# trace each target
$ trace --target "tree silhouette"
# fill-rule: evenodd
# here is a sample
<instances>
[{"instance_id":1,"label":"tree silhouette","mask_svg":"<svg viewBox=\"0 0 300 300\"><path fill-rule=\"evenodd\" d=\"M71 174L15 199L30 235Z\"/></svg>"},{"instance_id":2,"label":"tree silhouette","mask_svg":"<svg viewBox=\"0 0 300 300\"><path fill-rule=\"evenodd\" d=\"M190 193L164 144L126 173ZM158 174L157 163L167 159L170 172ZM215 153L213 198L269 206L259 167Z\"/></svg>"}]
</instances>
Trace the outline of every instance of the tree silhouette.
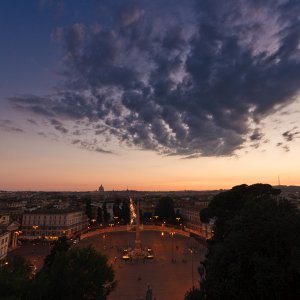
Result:
<instances>
[{"instance_id":1,"label":"tree silhouette","mask_svg":"<svg viewBox=\"0 0 300 300\"><path fill-rule=\"evenodd\" d=\"M165 221L169 223L175 224L175 215L173 199L170 197L164 197L160 198L158 203L155 209L155 215L159 216L159 219L163 221Z\"/></svg>"},{"instance_id":2,"label":"tree silhouette","mask_svg":"<svg viewBox=\"0 0 300 300\"><path fill-rule=\"evenodd\" d=\"M201 287L202 299L266 299L289 300L300 299L300 234L300 212L288 201L278 198L278 191L267 185L256 185L248 186L244 185L236 187L229 191L217 195L208 206L207 216L216 218L214 230L215 234L208 248L208 254L204 263L206 271L206 276Z\"/></svg>"},{"instance_id":3,"label":"tree silhouette","mask_svg":"<svg viewBox=\"0 0 300 300\"><path fill-rule=\"evenodd\" d=\"M28 299L35 300L105 300L109 294L114 288L116 284L114 280L114 272L111 266L108 265L107 257L98 252L93 247L79 248L75 247L65 252L60 252L54 259L50 266L41 270L33 281L31 287L28 292Z\"/></svg>"}]
</instances>

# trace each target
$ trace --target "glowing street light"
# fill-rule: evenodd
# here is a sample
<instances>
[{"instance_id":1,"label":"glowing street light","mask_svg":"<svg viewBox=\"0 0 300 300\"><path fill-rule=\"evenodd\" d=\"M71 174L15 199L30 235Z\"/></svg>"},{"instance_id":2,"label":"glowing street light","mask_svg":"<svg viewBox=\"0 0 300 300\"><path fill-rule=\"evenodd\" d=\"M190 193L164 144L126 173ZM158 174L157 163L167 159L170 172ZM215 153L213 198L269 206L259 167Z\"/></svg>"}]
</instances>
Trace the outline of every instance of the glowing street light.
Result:
<instances>
[{"instance_id":1,"label":"glowing street light","mask_svg":"<svg viewBox=\"0 0 300 300\"><path fill-rule=\"evenodd\" d=\"M34 229L34 235L36 235L36 230L37 230L39 226L38 225L35 225L31 227Z\"/></svg>"},{"instance_id":2,"label":"glowing street light","mask_svg":"<svg viewBox=\"0 0 300 300\"><path fill-rule=\"evenodd\" d=\"M192 273L192 289L194 289L194 274L193 259L193 255L194 251L193 248L190 248L189 250L191 254L191 259Z\"/></svg>"},{"instance_id":3,"label":"glowing street light","mask_svg":"<svg viewBox=\"0 0 300 300\"><path fill-rule=\"evenodd\" d=\"M105 245L106 240L106 236L108 235L104 234L103 233L102 239L103 237L103 248L105 251L106 247L106 243Z\"/></svg>"},{"instance_id":4,"label":"glowing street light","mask_svg":"<svg viewBox=\"0 0 300 300\"><path fill-rule=\"evenodd\" d=\"M115 223L117 223L118 217L119 216L116 216L112 217L114 218Z\"/></svg>"},{"instance_id":5,"label":"glowing street light","mask_svg":"<svg viewBox=\"0 0 300 300\"><path fill-rule=\"evenodd\" d=\"M170 233L172 237L172 262L175 262L174 257L174 236L175 232L170 232Z\"/></svg>"}]
</instances>

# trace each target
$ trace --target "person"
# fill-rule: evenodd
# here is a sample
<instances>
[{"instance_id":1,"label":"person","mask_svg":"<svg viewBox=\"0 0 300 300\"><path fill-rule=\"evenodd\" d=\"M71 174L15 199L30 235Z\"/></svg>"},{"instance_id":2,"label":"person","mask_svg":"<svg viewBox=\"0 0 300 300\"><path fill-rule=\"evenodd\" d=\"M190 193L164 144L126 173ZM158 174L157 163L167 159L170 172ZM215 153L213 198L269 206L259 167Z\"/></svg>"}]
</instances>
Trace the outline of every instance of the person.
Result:
<instances>
[{"instance_id":1,"label":"person","mask_svg":"<svg viewBox=\"0 0 300 300\"><path fill-rule=\"evenodd\" d=\"M146 300L152 300L152 290L149 284L148 285L148 286L146 294Z\"/></svg>"}]
</instances>

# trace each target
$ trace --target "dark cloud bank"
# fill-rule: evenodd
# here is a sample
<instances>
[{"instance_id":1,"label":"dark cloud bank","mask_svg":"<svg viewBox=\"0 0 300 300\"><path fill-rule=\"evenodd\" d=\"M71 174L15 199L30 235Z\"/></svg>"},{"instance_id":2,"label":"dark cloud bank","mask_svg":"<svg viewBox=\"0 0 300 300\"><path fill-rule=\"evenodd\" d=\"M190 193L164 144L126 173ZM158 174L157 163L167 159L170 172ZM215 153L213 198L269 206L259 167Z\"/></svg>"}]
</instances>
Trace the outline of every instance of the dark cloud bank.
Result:
<instances>
[{"instance_id":1,"label":"dark cloud bank","mask_svg":"<svg viewBox=\"0 0 300 300\"><path fill-rule=\"evenodd\" d=\"M232 1L207 0L197 1L167 0L119 1L103 0L98 2L99 19L89 24L74 24L66 28L55 28L51 39L62 44L64 59L63 80L57 92L46 97L26 96L12 98L13 104L49 119L49 123L63 134L74 136L73 144L85 145L79 138L81 130L88 128L94 131L94 136L114 136L123 143L142 149L150 149L166 155L183 155L188 157L233 155L234 151L241 148L247 139L251 141L261 139L263 135L257 130L260 120L293 100L300 88L300 49L299 45L300 29L300 0L256 0ZM64 125L64 120L74 124L74 130L67 129Z\"/></svg>"}]
</instances>

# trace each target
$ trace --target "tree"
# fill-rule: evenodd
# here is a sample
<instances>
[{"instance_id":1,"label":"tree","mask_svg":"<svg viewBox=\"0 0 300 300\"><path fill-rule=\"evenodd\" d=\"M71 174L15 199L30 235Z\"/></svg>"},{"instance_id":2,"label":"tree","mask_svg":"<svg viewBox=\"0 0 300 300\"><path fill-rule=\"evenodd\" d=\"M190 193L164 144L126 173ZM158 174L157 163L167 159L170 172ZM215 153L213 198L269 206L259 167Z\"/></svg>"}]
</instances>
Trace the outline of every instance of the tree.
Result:
<instances>
[{"instance_id":1,"label":"tree","mask_svg":"<svg viewBox=\"0 0 300 300\"><path fill-rule=\"evenodd\" d=\"M107 210L107 205L105 201L103 204L102 211L103 209L103 216L104 222L108 222L110 219L110 215Z\"/></svg>"},{"instance_id":2,"label":"tree","mask_svg":"<svg viewBox=\"0 0 300 300\"><path fill-rule=\"evenodd\" d=\"M193 288L189 290L185 295L184 300L199 300L201 296L200 290L198 289Z\"/></svg>"},{"instance_id":3,"label":"tree","mask_svg":"<svg viewBox=\"0 0 300 300\"><path fill-rule=\"evenodd\" d=\"M19 256L15 256L6 264L0 265L0 298L3 299L12 300L23 299L25 293L28 288L30 280L31 272L30 266L29 262L24 259L23 257Z\"/></svg>"},{"instance_id":4,"label":"tree","mask_svg":"<svg viewBox=\"0 0 300 300\"><path fill-rule=\"evenodd\" d=\"M52 299L61 300L105 300L109 294L114 288L116 284L114 280L114 272L111 266L108 265L107 257L98 252L90 246L85 248L73 248L65 252L61 252L55 256L52 264L48 267L41 270L37 275L33 283L29 292L29 298L33 300L48 300Z\"/></svg>"},{"instance_id":5,"label":"tree","mask_svg":"<svg viewBox=\"0 0 300 300\"><path fill-rule=\"evenodd\" d=\"M50 254L45 257L44 262L44 268L47 267L51 267L52 264L56 257L57 256L63 254L68 251L71 246L71 244L68 240L66 236L62 236L64 237L60 237L57 241L55 241L54 245L51 250Z\"/></svg>"},{"instance_id":6,"label":"tree","mask_svg":"<svg viewBox=\"0 0 300 300\"><path fill-rule=\"evenodd\" d=\"M120 205L120 200L118 199L116 199L113 205L113 216L119 219L120 221L121 219L122 214L121 210Z\"/></svg>"},{"instance_id":7,"label":"tree","mask_svg":"<svg viewBox=\"0 0 300 300\"><path fill-rule=\"evenodd\" d=\"M160 198L158 203L155 209L155 215L159 216L159 219L163 221L165 221L169 223L175 224L175 216L173 199L170 197L164 197Z\"/></svg>"},{"instance_id":8,"label":"tree","mask_svg":"<svg viewBox=\"0 0 300 300\"><path fill-rule=\"evenodd\" d=\"M208 253L204 263L206 276L201 287L202 299L266 299L287 300L300 299L300 212L291 203L277 197L278 191L267 185L255 185L249 186L243 185L218 195L212 200L206 212L209 218L216 217L215 234L208 247Z\"/></svg>"},{"instance_id":9,"label":"tree","mask_svg":"<svg viewBox=\"0 0 300 300\"><path fill-rule=\"evenodd\" d=\"M101 207L98 207L97 210L97 223L102 223L103 221L103 211Z\"/></svg>"},{"instance_id":10,"label":"tree","mask_svg":"<svg viewBox=\"0 0 300 300\"><path fill-rule=\"evenodd\" d=\"M93 219L92 218L92 210L91 201L90 197L88 197L85 202L86 207L85 208L85 212L89 220Z\"/></svg>"},{"instance_id":11,"label":"tree","mask_svg":"<svg viewBox=\"0 0 300 300\"><path fill-rule=\"evenodd\" d=\"M129 224L130 220L130 212L129 201L124 200L122 203L122 207L121 212L122 218L125 224Z\"/></svg>"},{"instance_id":12,"label":"tree","mask_svg":"<svg viewBox=\"0 0 300 300\"><path fill-rule=\"evenodd\" d=\"M149 222L152 217L152 213L150 212L144 212L143 215L143 220L147 222Z\"/></svg>"}]
</instances>

